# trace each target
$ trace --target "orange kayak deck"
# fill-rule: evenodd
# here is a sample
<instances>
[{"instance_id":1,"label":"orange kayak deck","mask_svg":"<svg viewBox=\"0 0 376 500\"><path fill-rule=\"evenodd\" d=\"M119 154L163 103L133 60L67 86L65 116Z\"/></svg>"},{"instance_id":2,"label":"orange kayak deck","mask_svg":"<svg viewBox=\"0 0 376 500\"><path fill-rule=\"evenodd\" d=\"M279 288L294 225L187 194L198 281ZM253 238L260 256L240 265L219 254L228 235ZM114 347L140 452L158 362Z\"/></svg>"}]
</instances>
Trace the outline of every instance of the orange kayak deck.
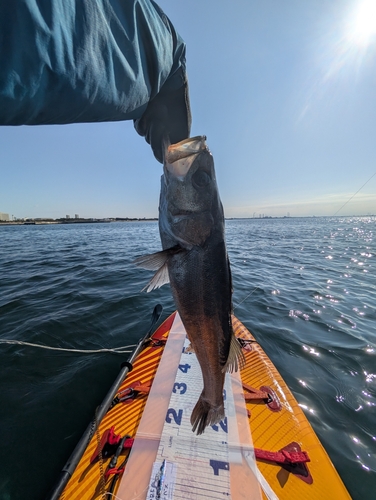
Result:
<instances>
[{"instance_id":1,"label":"orange kayak deck","mask_svg":"<svg viewBox=\"0 0 376 500\"><path fill-rule=\"evenodd\" d=\"M181 347L177 340L179 334L184 333L178 313L173 313L155 332L133 364L133 369L121 385L112 405L93 434L84 454L60 498L64 500L90 500L105 498L131 499L172 498L196 499L203 498L219 498L216 488L223 487L222 496L236 500L240 498L255 498L288 500L349 499L349 495L332 463L300 407L275 367L252 335L237 318L233 317L234 332L242 345L246 360L245 367L233 379L235 407L239 408L238 424L239 432L250 436L237 438L237 446L243 455L243 469L234 464L240 460L223 460L223 453L231 453L227 441L233 442L234 438L218 440L222 447L215 446L218 460L210 461L214 483L207 482L207 490L192 488L198 481L198 467L203 469L205 451L210 447L210 435L217 436L222 429L227 434L229 426L236 426L230 418L198 437L175 428L173 437L165 435L166 422L181 424L183 412L170 411L171 386L175 394L184 393L185 382L175 378L180 361ZM170 479L170 491L156 492L152 478L159 477L163 466ZM168 443L178 438L179 431L181 436L177 442L181 462L176 463L166 451ZM182 447L189 438L191 456L182 458ZM182 362L180 373L190 378L188 363ZM252 459L244 464L245 449L252 451ZM245 420L248 432L240 431ZM173 491L173 481L181 488ZM167 465L161 461L163 457L168 457ZM191 380L193 386L200 384ZM119 454L116 462L113 456Z\"/></svg>"}]
</instances>

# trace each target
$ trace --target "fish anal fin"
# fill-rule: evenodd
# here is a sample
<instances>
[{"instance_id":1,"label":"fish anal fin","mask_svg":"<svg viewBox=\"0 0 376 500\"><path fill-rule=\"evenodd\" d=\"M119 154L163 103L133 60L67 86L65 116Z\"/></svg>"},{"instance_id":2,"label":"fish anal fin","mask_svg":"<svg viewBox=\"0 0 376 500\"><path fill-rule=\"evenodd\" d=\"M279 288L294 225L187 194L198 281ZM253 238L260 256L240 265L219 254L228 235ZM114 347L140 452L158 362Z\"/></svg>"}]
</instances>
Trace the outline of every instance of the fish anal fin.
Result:
<instances>
[{"instance_id":1,"label":"fish anal fin","mask_svg":"<svg viewBox=\"0 0 376 500\"><path fill-rule=\"evenodd\" d=\"M232 334L231 338L230 349L228 357L226 364L222 370L222 372L231 372L229 373L235 372L244 367L246 363L245 357L241 347L234 334Z\"/></svg>"}]
</instances>

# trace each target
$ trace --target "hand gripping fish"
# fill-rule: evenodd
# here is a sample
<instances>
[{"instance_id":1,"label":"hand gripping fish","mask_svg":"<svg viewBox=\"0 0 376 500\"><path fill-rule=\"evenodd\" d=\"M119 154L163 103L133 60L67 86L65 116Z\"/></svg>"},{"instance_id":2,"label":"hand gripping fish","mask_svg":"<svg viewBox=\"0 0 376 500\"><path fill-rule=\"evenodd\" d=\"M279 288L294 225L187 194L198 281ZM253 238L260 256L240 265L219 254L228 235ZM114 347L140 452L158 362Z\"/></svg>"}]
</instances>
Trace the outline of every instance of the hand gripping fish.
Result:
<instances>
[{"instance_id":1,"label":"hand gripping fish","mask_svg":"<svg viewBox=\"0 0 376 500\"><path fill-rule=\"evenodd\" d=\"M201 368L204 385L202 393L191 415L192 430L198 434L203 433L206 426L218 423L224 416L223 386L226 371L236 371L244 362L244 356L233 332L231 319L232 307L232 291L231 272L224 239L224 214L216 182L213 158L206 145L204 136L198 136L167 147L165 155L164 170L161 180L161 191L159 209L159 227L163 251L136 259L136 264L147 269L157 271L145 289L149 291L170 282L174 300Z\"/></svg>"}]
</instances>

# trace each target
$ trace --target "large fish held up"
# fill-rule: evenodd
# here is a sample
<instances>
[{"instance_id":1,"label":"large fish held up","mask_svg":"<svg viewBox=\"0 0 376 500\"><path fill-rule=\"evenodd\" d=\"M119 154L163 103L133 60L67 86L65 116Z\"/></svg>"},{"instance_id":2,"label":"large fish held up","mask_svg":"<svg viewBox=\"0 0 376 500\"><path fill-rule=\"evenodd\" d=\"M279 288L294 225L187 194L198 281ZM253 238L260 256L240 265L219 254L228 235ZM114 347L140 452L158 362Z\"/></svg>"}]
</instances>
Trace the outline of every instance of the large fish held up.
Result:
<instances>
[{"instance_id":1,"label":"large fish held up","mask_svg":"<svg viewBox=\"0 0 376 500\"><path fill-rule=\"evenodd\" d=\"M157 271L145 289L149 291L170 282L174 300L201 368L204 386L201 395L192 412L191 421L193 432L203 433L207 425L214 425L224 418L223 386L226 371L237 371L244 361L244 356L233 332L231 319L232 309L232 291L231 272L224 239L224 214L216 182L213 158L206 145L206 136L197 136L166 147L164 166L164 173L161 179L161 189L159 211L159 227L163 251L136 259L136 264L147 269Z\"/></svg>"}]
</instances>

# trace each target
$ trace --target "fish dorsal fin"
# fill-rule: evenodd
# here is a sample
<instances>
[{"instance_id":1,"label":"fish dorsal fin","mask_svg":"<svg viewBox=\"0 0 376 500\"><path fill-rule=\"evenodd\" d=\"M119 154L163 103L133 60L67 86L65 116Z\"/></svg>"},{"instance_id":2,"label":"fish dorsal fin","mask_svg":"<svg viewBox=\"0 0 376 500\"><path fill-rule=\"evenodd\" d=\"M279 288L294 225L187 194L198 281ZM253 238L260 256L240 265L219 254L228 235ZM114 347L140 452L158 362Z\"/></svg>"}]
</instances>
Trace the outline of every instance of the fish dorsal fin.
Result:
<instances>
[{"instance_id":1,"label":"fish dorsal fin","mask_svg":"<svg viewBox=\"0 0 376 500\"><path fill-rule=\"evenodd\" d=\"M231 372L229 373L235 372L244 367L246 362L244 354L241 347L234 334L232 334L231 338L230 349L228 357L226 364L221 372Z\"/></svg>"},{"instance_id":2,"label":"fish dorsal fin","mask_svg":"<svg viewBox=\"0 0 376 500\"><path fill-rule=\"evenodd\" d=\"M142 290L149 292L157 288L159 288L165 284L169 283L168 265L168 261L171 256L182 251L181 247L177 245L177 246L158 252L152 254L139 257L132 262L140 267L150 270L157 271L156 273L149 282Z\"/></svg>"}]
</instances>

